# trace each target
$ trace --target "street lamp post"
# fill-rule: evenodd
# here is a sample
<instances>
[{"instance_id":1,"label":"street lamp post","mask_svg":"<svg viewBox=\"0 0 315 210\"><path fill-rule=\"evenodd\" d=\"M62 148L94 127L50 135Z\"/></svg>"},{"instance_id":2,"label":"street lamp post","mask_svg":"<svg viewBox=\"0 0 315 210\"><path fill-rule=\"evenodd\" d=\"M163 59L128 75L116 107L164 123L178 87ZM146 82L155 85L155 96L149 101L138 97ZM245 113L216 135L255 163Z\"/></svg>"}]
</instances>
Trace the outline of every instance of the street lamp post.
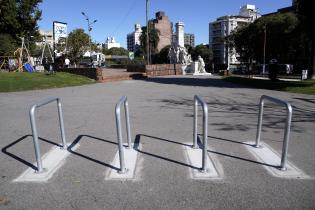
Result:
<instances>
[{"instance_id":1,"label":"street lamp post","mask_svg":"<svg viewBox=\"0 0 315 210\"><path fill-rule=\"evenodd\" d=\"M35 36L28 36L28 40L27 38L28 43L28 47L27 48L30 53L30 39L34 37Z\"/></svg>"},{"instance_id":2,"label":"street lamp post","mask_svg":"<svg viewBox=\"0 0 315 210\"><path fill-rule=\"evenodd\" d=\"M146 40L146 47L147 51L146 49L147 53L146 54L147 58L147 62L148 66L150 64L149 57L149 30L148 15L148 0L146 0L146 27L147 25L146 30L146 35L147 33Z\"/></svg>"},{"instance_id":3,"label":"street lamp post","mask_svg":"<svg viewBox=\"0 0 315 210\"><path fill-rule=\"evenodd\" d=\"M264 25L264 39L263 54L263 76L265 73L265 66L266 66L265 62L266 48L266 25Z\"/></svg>"},{"instance_id":4,"label":"street lamp post","mask_svg":"<svg viewBox=\"0 0 315 210\"><path fill-rule=\"evenodd\" d=\"M86 20L87 20L88 26L89 39L89 43L90 53L92 49L91 48L91 37L90 32L92 29L91 25L97 22L97 20L94 20L94 21L90 23L89 17L83 12L80 13L84 16L85 16Z\"/></svg>"}]
</instances>

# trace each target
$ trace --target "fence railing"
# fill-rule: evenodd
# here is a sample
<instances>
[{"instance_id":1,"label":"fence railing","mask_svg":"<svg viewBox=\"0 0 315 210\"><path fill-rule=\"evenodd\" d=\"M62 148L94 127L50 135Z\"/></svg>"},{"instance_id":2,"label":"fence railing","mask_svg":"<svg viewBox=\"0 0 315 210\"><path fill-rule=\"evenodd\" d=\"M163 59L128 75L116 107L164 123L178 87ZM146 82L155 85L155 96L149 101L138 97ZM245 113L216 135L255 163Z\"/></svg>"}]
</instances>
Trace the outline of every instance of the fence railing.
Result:
<instances>
[{"instance_id":1,"label":"fence railing","mask_svg":"<svg viewBox=\"0 0 315 210\"><path fill-rule=\"evenodd\" d=\"M123 174L127 172L127 168L125 166L125 160L124 156L123 145L121 123L121 105L124 103L125 112L126 126L127 133L128 149L130 149L132 148L131 143L130 124L129 118L128 101L126 96L123 96L116 105L115 110L116 122L117 134L118 142L118 146L120 162L120 170L117 172Z\"/></svg>"},{"instance_id":2,"label":"fence railing","mask_svg":"<svg viewBox=\"0 0 315 210\"><path fill-rule=\"evenodd\" d=\"M194 119L193 138L193 148L198 148L197 138L197 134L198 116L198 105L202 105L201 106L203 110L203 141L202 160L202 165L201 172L206 172L207 170L206 166L207 156L207 148L208 128L208 108L207 104L203 99L196 95L194 97Z\"/></svg>"},{"instance_id":3,"label":"fence railing","mask_svg":"<svg viewBox=\"0 0 315 210\"><path fill-rule=\"evenodd\" d=\"M285 106L287 111L287 116L286 120L284 136L283 141L282 151L280 169L282 170L286 170L286 160L288 148L290 132L291 123L292 115L292 106L287 102L279 99L264 95L262 95L260 99L258 124L257 129L256 138L256 142L255 147L259 147L260 140L261 136L262 122L263 118L264 106L265 99L266 100Z\"/></svg>"},{"instance_id":4,"label":"fence railing","mask_svg":"<svg viewBox=\"0 0 315 210\"><path fill-rule=\"evenodd\" d=\"M40 149L39 145L37 127L36 123L35 114L36 109L52 102L56 101L57 103L58 112L60 127L62 141L63 147L61 148L66 149L67 147L65 135L63 117L61 103L60 98L54 98L49 98L32 105L29 112L31 125L33 138L35 153L37 164L37 173L40 173L44 171L42 164Z\"/></svg>"}]
</instances>

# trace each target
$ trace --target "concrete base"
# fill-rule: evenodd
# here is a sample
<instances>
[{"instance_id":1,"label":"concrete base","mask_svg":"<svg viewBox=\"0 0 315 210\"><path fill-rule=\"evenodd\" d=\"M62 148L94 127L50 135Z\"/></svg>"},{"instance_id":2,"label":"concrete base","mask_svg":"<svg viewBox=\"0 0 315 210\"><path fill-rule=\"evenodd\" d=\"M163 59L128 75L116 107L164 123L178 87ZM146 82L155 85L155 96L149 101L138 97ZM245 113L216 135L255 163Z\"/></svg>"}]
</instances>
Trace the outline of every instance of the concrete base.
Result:
<instances>
[{"instance_id":1,"label":"concrete base","mask_svg":"<svg viewBox=\"0 0 315 210\"><path fill-rule=\"evenodd\" d=\"M125 165L127 170L124 174L118 173L120 172L114 169L110 169L106 174L105 180L126 180L135 179L135 172L137 160L138 152L133 148L138 148L141 149L141 143L140 145L136 145L136 147L134 147L134 145L133 144L131 149L129 149L124 147L123 150L124 148ZM113 161L111 164L113 166L120 169L120 162L119 155L119 151L117 151Z\"/></svg>"},{"instance_id":2,"label":"concrete base","mask_svg":"<svg viewBox=\"0 0 315 210\"><path fill-rule=\"evenodd\" d=\"M202 172L198 169L189 169L190 173L190 177L193 179L203 179L201 180L208 179L216 179L220 178L220 176L213 162L209 156L210 155L207 155L207 159L206 172ZM200 168L202 167L202 149L196 148L198 149L193 149L192 147L188 146L183 146L183 148L185 152L185 157L187 158L187 162L193 166L193 167ZM184 143L189 145L191 143Z\"/></svg>"},{"instance_id":3,"label":"concrete base","mask_svg":"<svg viewBox=\"0 0 315 210\"><path fill-rule=\"evenodd\" d=\"M192 75L197 76L210 76L213 74L209 73L199 73L197 72Z\"/></svg>"},{"instance_id":4,"label":"concrete base","mask_svg":"<svg viewBox=\"0 0 315 210\"><path fill-rule=\"evenodd\" d=\"M188 65L183 65L181 66L183 75L184 75L188 74L190 70L190 66Z\"/></svg>"},{"instance_id":5,"label":"concrete base","mask_svg":"<svg viewBox=\"0 0 315 210\"><path fill-rule=\"evenodd\" d=\"M42 163L44 170L43 172L39 173L30 168L23 172L19 177L12 181L15 182L47 182L60 167L64 164L66 159L71 153L69 152L65 149L61 149L60 147L54 146L51 150L42 157ZM71 150L76 150L79 146L79 144L78 144ZM34 163L35 166L38 163Z\"/></svg>"},{"instance_id":6,"label":"concrete base","mask_svg":"<svg viewBox=\"0 0 315 210\"><path fill-rule=\"evenodd\" d=\"M251 146L246 145L247 150L257 159L257 161L264 163L263 167L272 175L278 177L282 178L301 179L306 179L311 178L287 160L286 166L286 170L279 170L281 169L277 167L280 166L281 160L281 155L280 155L276 152L268 145L264 143L261 143L261 146L258 148ZM246 144L256 145L255 144L255 142L246 142Z\"/></svg>"}]
</instances>

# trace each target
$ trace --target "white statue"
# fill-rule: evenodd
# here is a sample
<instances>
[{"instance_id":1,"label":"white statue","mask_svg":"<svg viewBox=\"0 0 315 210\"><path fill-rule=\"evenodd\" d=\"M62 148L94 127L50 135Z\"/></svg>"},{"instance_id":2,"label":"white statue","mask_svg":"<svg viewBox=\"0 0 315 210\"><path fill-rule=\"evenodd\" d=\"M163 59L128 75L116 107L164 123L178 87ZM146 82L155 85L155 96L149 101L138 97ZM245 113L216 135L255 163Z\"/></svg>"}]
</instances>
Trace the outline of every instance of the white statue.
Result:
<instances>
[{"instance_id":1,"label":"white statue","mask_svg":"<svg viewBox=\"0 0 315 210\"><path fill-rule=\"evenodd\" d=\"M170 63L177 63L176 56L177 58L176 53L176 51L174 47L172 47L174 46L170 47L168 54L169 60L170 58Z\"/></svg>"},{"instance_id":2,"label":"white statue","mask_svg":"<svg viewBox=\"0 0 315 210\"><path fill-rule=\"evenodd\" d=\"M189 54L188 53L185 47L182 47L175 44L170 47L168 54L168 58L170 59L170 63L179 63L184 65L188 65L192 63L191 55Z\"/></svg>"},{"instance_id":3,"label":"white statue","mask_svg":"<svg viewBox=\"0 0 315 210\"><path fill-rule=\"evenodd\" d=\"M175 62L178 63L179 63L180 59L179 61L179 57L180 51L178 46L175 46L174 51L175 49Z\"/></svg>"},{"instance_id":4,"label":"white statue","mask_svg":"<svg viewBox=\"0 0 315 210\"><path fill-rule=\"evenodd\" d=\"M205 64L203 59L199 54L198 59L198 72L201 73L206 73L205 68Z\"/></svg>"},{"instance_id":5,"label":"white statue","mask_svg":"<svg viewBox=\"0 0 315 210\"><path fill-rule=\"evenodd\" d=\"M190 64L193 62L190 54L187 53L186 58L185 58L187 62L185 63Z\"/></svg>"},{"instance_id":6,"label":"white statue","mask_svg":"<svg viewBox=\"0 0 315 210\"><path fill-rule=\"evenodd\" d=\"M187 53L187 52L185 47L180 47L180 63L183 64L188 65L192 62L191 57L191 55Z\"/></svg>"},{"instance_id":7,"label":"white statue","mask_svg":"<svg viewBox=\"0 0 315 210\"><path fill-rule=\"evenodd\" d=\"M184 58L184 64L188 65L192 63L193 62L191 58L191 56L186 50L186 48L183 48Z\"/></svg>"},{"instance_id":8,"label":"white statue","mask_svg":"<svg viewBox=\"0 0 315 210\"><path fill-rule=\"evenodd\" d=\"M186 62L185 57L187 53L185 49L180 47L179 50L179 60L181 64L186 64Z\"/></svg>"},{"instance_id":9,"label":"white statue","mask_svg":"<svg viewBox=\"0 0 315 210\"><path fill-rule=\"evenodd\" d=\"M169 50L168 54L168 58L169 58L171 63L178 63L186 65L188 65L192 62L191 57L191 55L187 53L187 51L185 47L183 47L176 45L172 45Z\"/></svg>"}]
</instances>

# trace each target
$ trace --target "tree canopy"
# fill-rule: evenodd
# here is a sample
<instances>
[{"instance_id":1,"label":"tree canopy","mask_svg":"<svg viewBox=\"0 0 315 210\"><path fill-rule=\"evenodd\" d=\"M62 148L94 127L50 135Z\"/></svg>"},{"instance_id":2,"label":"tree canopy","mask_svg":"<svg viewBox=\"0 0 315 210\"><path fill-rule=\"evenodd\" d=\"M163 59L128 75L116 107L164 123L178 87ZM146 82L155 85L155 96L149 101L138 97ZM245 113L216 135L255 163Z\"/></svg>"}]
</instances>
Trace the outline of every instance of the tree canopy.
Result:
<instances>
[{"instance_id":1,"label":"tree canopy","mask_svg":"<svg viewBox=\"0 0 315 210\"><path fill-rule=\"evenodd\" d=\"M159 30L155 29L152 24L151 25L149 28L149 46L151 54L159 53L157 48L159 41ZM138 49L142 52L137 54L140 54L147 55L147 43L146 39L147 39L146 27L142 27L142 33L140 37L140 49Z\"/></svg>"},{"instance_id":2,"label":"tree canopy","mask_svg":"<svg viewBox=\"0 0 315 210\"><path fill-rule=\"evenodd\" d=\"M291 63L296 60L300 46L300 39L297 39L300 35L298 31L298 20L295 14L290 12L291 13L269 15L258 19L255 22L248 25L233 32L232 35L227 38L229 45L234 46L242 61L245 62L251 62L251 60L255 60L260 63L263 63L264 43L266 44L265 53L266 58L265 60L266 64L270 59L276 59L282 63Z\"/></svg>"},{"instance_id":3,"label":"tree canopy","mask_svg":"<svg viewBox=\"0 0 315 210\"><path fill-rule=\"evenodd\" d=\"M120 55L118 56L124 55L128 56L129 55L129 51L121 47L120 48L114 47L113 48L107 49L103 49L103 53L106 55Z\"/></svg>"},{"instance_id":4,"label":"tree canopy","mask_svg":"<svg viewBox=\"0 0 315 210\"><path fill-rule=\"evenodd\" d=\"M190 51L191 55L193 60L197 60L199 55L202 57L206 65L206 69L210 70L208 69L212 68L210 66L212 62L213 58L213 54L211 49L210 49L208 45L199 44L201 45L197 45L195 48L191 48Z\"/></svg>"},{"instance_id":5,"label":"tree canopy","mask_svg":"<svg viewBox=\"0 0 315 210\"><path fill-rule=\"evenodd\" d=\"M160 52L155 54L155 56L153 56L152 61L153 63L162 64L168 63L170 62L168 56L169 50L171 46L169 45L166 46L160 50Z\"/></svg>"},{"instance_id":6,"label":"tree canopy","mask_svg":"<svg viewBox=\"0 0 315 210\"><path fill-rule=\"evenodd\" d=\"M2 39L11 40L11 42L4 44L0 46L0 53L5 54L11 53L12 49L16 47L16 43L20 44L21 40L20 37L25 37L26 39L30 39L30 37L39 37L37 21L40 20L42 12L38 9L38 4L42 2L42 0L0 0L0 31Z\"/></svg>"},{"instance_id":7,"label":"tree canopy","mask_svg":"<svg viewBox=\"0 0 315 210\"><path fill-rule=\"evenodd\" d=\"M297 8L296 9L298 18L301 24L301 27L304 32L306 32L307 37L309 41L306 40L306 45L303 46L311 45L311 52L306 61L308 63L308 67L307 67L310 71L310 77L315 78L315 22L314 24L315 15L313 7L313 2L308 0L297 0L296 3Z\"/></svg>"},{"instance_id":8,"label":"tree canopy","mask_svg":"<svg viewBox=\"0 0 315 210\"><path fill-rule=\"evenodd\" d=\"M82 57L84 53L85 52L89 49L89 35L85 33L83 29L76 29L69 33L68 38L68 49L69 53L68 55L71 61L78 62L81 56Z\"/></svg>"}]
</instances>

